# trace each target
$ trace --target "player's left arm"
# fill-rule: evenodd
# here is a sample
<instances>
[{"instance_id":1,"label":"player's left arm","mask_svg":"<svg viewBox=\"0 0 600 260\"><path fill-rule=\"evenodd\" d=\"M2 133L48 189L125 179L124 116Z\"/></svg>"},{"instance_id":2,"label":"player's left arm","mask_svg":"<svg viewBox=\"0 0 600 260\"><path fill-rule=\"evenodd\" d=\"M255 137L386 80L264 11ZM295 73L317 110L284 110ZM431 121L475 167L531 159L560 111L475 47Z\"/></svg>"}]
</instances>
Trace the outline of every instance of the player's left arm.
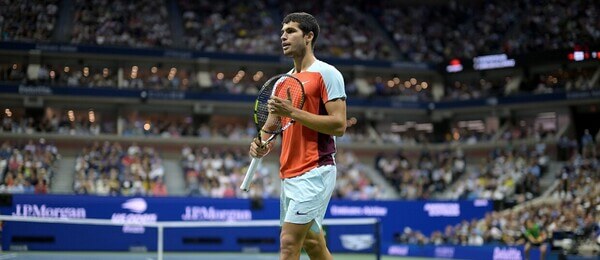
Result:
<instances>
[{"instance_id":1,"label":"player's left arm","mask_svg":"<svg viewBox=\"0 0 600 260\"><path fill-rule=\"evenodd\" d=\"M289 100L288 100L273 96L269 101L269 105L275 109L275 113L282 116L291 118L305 126L320 133L337 136L341 136L345 133L347 121L346 118L346 105L345 98L339 98L331 100L325 103L325 108L327 111L327 115L317 115L294 107Z\"/></svg>"},{"instance_id":2,"label":"player's left arm","mask_svg":"<svg viewBox=\"0 0 600 260\"><path fill-rule=\"evenodd\" d=\"M334 68L327 68L321 71L323 88L321 94L321 102L324 103L326 114L316 114L300 109L293 107L290 101L283 98L273 97L268 103L275 108L274 113L283 116L292 118L297 122L311 129L324 134L336 136L340 136L344 135L347 126L346 111L346 99L344 82L342 74Z\"/></svg>"},{"instance_id":3,"label":"player's left arm","mask_svg":"<svg viewBox=\"0 0 600 260\"><path fill-rule=\"evenodd\" d=\"M337 99L331 100L325 103L326 115L317 115L303 110L297 109L292 110L290 114L291 118L305 126L320 133L337 136L341 136L345 134L347 121L346 118L346 102L344 98L339 98Z\"/></svg>"}]
</instances>

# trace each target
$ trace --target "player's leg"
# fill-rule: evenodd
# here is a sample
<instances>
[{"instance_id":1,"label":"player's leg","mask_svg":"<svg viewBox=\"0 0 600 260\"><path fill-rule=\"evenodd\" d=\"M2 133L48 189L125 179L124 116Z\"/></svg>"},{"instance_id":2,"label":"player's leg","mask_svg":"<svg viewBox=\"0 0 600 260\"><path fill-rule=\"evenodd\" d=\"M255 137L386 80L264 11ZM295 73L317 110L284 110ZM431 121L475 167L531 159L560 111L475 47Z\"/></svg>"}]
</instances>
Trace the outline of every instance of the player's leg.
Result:
<instances>
[{"instance_id":1,"label":"player's leg","mask_svg":"<svg viewBox=\"0 0 600 260\"><path fill-rule=\"evenodd\" d=\"M281 182L280 211L280 224L282 228L280 235L280 259L292 259L296 260L299 259L302 245L307 232L312 222L308 219L304 219L303 217L309 217L302 214L300 219L296 218L293 210L297 207L297 195L293 192L299 192L294 182L284 178Z\"/></svg>"},{"instance_id":2,"label":"player's leg","mask_svg":"<svg viewBox=\"0 0 600 260\"><path fill-rule=\"evenodd\" d=\"M282 224L281 243L281 259L297 259L295 254L299 254L309 229L316 233L321 233L322 223L329 200L335 184L335 166L323 166L314 169L298 177L282 180L282 187L282 218L285 222ZM324 239L320 240L311 239L309 243L322 245L321 248L326 248ZM315 247L310 251L314 253L319 248ZM328 176L328 180L324 179L324 176ZM330 181L333 177L333 183Z\"/></svg>"},{"instance_id":3,"label":"player's leg","mask_svg":"<svg viewBox=\"0 0 600 260\"><path fill-rule=\"evenodd\" d=\"M325 237L323 232L317 233L311 230L309 230L304 240L303 248L309 256L311 260L332 260L333 258L331 254L326 245Z\"/></svg>"},{"instance_id":4,"label":"player's leg","mask_svg":"<svg viewBox=\"0 0 600 260\"><path fill-rule=\"evenodd\" d=\"M280 238L280 260L295 260L299 259L303 242L311 226L312 222L304 224L297 224L293 223L285 222L282 227Z\"/></svg>"},{"instance_id":5,"label":"player's leg","mask_svg":"<svg viewBox=\"0 0 600 260\"><path fill-rule=\"evenodd\" d=\"M335 187L336 175L336 170L335 166L327 166L322 168L322 171L320 175L321 181L324 185L322 196L319 196L320 202L320 206L319 211L305 239L303 247L309 256L311 260L329 260L333 258L327 247L324 233L322 229L322 225L331 196Z\"/></svg>"}]
</instances>

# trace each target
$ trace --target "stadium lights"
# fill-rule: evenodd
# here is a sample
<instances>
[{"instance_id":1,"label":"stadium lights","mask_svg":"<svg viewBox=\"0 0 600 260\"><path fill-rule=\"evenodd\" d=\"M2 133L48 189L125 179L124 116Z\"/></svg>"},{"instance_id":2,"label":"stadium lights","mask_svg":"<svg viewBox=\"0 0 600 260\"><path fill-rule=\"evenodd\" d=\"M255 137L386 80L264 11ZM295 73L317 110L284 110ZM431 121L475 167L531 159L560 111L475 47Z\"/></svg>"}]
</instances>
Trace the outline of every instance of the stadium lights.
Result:
<instances>
[{"instance_id":1,"label":"stadium lights","mask_svg":"<svg viewBox=\"0 0 600 260\"><path fill-rule=\"evenodd\" d=\"M475 57L473 59L473 66L475 70L483 70L503 68L511 67L515 67L516 63L515 59L509 59L506 54L498 54L494 55L490 55Z\"/></svg>"},{"instance_id":2,"label":"stadium lights","mask_svg":"<svg viewBox=\"0 0 600 260\"><path fill-rule=\"evenodd\" d=\"M462 65L460 60L458 59L452 59L449 64L450 65L446 66L446 70L448 73L452 73L459 72L463 70L463 65Z\"/></svg>"},{"instance_id":3,"label":"stadium lights","mask_svg":"<svg viewBox=\"0 0 600 260\"><path fill-rule=\"evenodd\" d=\"M581 61L595 59L600 59L600 51L573 51L567 54L567 56L570 61Z\"/></svg>"}]
</instances>

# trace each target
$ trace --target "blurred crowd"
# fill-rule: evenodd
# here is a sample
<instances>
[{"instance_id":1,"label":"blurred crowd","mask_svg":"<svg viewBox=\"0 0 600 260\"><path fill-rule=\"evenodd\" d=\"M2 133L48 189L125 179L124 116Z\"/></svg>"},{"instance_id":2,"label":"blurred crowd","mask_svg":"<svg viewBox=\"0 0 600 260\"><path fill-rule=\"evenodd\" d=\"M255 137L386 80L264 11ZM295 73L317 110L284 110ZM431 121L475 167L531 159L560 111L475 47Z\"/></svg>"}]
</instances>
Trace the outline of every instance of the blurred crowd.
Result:
<instances>
[{"instance_id":1,"label":"blurred crowd","mask_svg":"<svg viewBox=\"0 0 600 260\"><path fill-rule=\"evenodd\" d=\"M582 250L580 246L591 245L597 247L594 242L600 235L600 180L600 161L589 153L585 154L576 153L570 160L565 163L563 171L559 175L560 183L554 191L550 191L550 196L505 210L488 213L483 219L464 220L459 224L446 226L445 230L435 231L429 236L407 226L403 232L395 235L396 242L414 244L431 244L440 245L444 244L465 245L499 244L510 245L519 245L528 244L549 250L548 245L553 239L560 239L569 238L568 242L551 244L563 250ZM534 243L528 239L526 232L532 228L539 229L541 243Z\"/></svg>"},{"instance_id":2,"label":"blurred crowd","mask_svg":"<svg viewBox=\"0 0 600 260\"><path fill-rule=\"evenodd\" d=\"M374 168L394 186L402 199L430 199L435 194L443 191L466 171L467 165L463 151L459 149L450 150L450 149L434 153L428 150L423 150L420 154L416 161L409 159L401 150L395 154L379 154L375 159L375 164Z\"/></svg>"},{"instance_id":3,"label":"blurred crowd","mask_svg":"<svg viewBox=\"0 0 600 260\"><path fill-rule=\"evenodd\" d=\"M543 143L538 143L534 148L528 148L525 144L518 147L507 146L503 149L497 148L492 151L489 157L482 159L481 163L476 167L470 167L467 171L467 176L456 183L444 197L448 199L466 199L517 200L521 202L525 200L529 200L541 195L540 180L547 171L548 165L550 160L546 152L546 145ZM514 198L518 195L518 199Z\"/></svg>"},{"instance_id":4,"label":"blurred crowd","mask_svg":"<svg viewBox=\"0 0 600 260\"><path fill-rule=\"evenodd\" d=\"M172 37L169 25L168 11L164 1L140 0L136 1L126 0L106 1L108 0L74 0L73 27L70 42L77 44L110 45L120 45L132 47L167 47L172 45Z\"/></svg>"},{"instance_id":5,"label":"blurred crowd","mask_svg":"<svg viewBox=\"0 0 600 260\"><path fill-rule=\"evenodd\" d=\"M363 200L384 199L385 188L381 185L376 184L367 171L371 171L368 166L361 162L359 160L354 153L350 151L339 150L336 154L336 163L338 172L336 182L336 186L332 197L337 198L353 200Z\"/></svg>"},{"instance_id":6,"label":"blurred crowd","mask_svg":"<svg viewBox=\"0 0 600 260\"><path fill-rule=\"evenodd\" d=\"M109 195L114 196L118 195L129 196L166 196L168 193L164 179L165 172L162 163L162 159L158 151L151 147L141 147L134 143L127 147L123 147L119 142L101 142L95 141L84 148L76 158L74 168L75 176L73 185L73 189L76 194L90 194L106 196Z\"/></svg>"},{"instance_id":7,"label":"blurred crowd","mask_svg":"<svg viewBox=\"0 0 600 260\"><path fill-rule=\"evenodd\" d=\"M37 142L30 140L25 144L21 144L5 141L0 145L0 193L17 193L44 194L48 193L51 182L56 170L56 163L60 158L57 147L42 138Z\"/></svg>"},{"instance_id":8,"label":"blurred crowd","mask_svg":"<svg viewBox=\"0 0 600 260\"><path fill-rule=\"evenodd\" d=\"M230 0L217 2L206 0L199 1L179 0L179 5L182 15L185 46L189 48L207 52L221 52L255 54L272 54L281 49L281 40L279 39L280 21L275 21L271 11L271 4L264 0L250 1L240 1Z\"/></svg>"},{"instance_id":9,"label":"blurred crowd","mask_svg":"<svg viewBox=\"0 0 600 260\"><path fill-rule=\"evenodd\" d=\"M37 42L47 42L52 40L53 33L57 26L58 10L58 0L0 0L0 41L14 41Z\"/></svg>"},{"instance_id":10,"label":"blurred crowd","mask_svg":"<svg viewBox=\"0 0 600 260\"><path fill-rule=\"evenodd\" d=\"M247 152L240 149L217 150L206 147L195 147L185 146L181 152L181 165L184 176L186 188L186 193L190 196L197 196L219 198L251 197L266 198L277 198L279 195L279 185L275 182L278 178L276 173L271 171L271 167L259 167L253 180L251 192L243 192L239 187L243 179L246 172L246 168L250 162Z\"/></svg>"},{"instance_id":11,"label":"blurred crowd","mask_svg":"<svg viewBox=\"0 0 600 260\"><path fill-rule=\"evenodd\" d=\"M240 1L230 0L221 2L178 0L176 6L167 6L166 2L121 0L117 1L96 0L90 1L77 0L72 3L74 11L69 26L72 30L67 39L56 39L65 42L102 45L121 45L135 47L173 47L173 26L179 26L183 34L182 45L186 48L210 52L221 52L280 55L280 22L284 15L292 11L305 11L314 14L321 26L321 34L316 46L318 52L324 56L370 60L399 60L432 63L441 63L453 58L470 58L486 54L503 53L516 55L544 50L569 49L584 49L599 43L600 37L600 27L597 23L598 9L593 0L551 0L540 6L536 0L518 1L491 1L462 3L456 0L440 3L408 3L391 1L359 1L352 5L340 5L333 0L280 4L268 0ZM18 1L4 0L0 7L0 26L3 40L18 41L48 41L57 29L57 14L60 8L72 8L60 6L58 1Z\"/></svg>"}]
</instances>

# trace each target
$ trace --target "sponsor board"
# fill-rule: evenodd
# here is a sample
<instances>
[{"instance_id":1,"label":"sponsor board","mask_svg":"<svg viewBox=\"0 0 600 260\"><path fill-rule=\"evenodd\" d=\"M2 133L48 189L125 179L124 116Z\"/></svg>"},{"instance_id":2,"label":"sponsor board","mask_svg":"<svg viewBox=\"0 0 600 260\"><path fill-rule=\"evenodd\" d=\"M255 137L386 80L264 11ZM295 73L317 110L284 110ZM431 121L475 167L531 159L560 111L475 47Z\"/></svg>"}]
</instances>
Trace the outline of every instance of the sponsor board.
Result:
<instances>
[{"instance_id":1,"label":"sponsor board","mask_svg":"<svg viewBox=\"0 0 600 260\"><path fill-rule=\"evenodd\" d=\"M15 209L12 213L13 216L31 217L48 218L86 218L86 209L82 207L51 207L44 204L16 204Z\"/></svg>"},{"instance_id":2,"label":"sponsor board","mask_svg":"<svg viewBox=\"0 0 600 260\"><path fill-rule=\"evenodd\" d=\"M332 205L330 208L330 214L333 216L351 216L356 217L360 216L379 217L384 217L388 215L388 210L386 207L376 206L367 206L369 205L361 206L348 206Z\"/></svg>"},{"instance_id":3,"label":"sponsor board","mask_svg":"<svg viewBox=\"0 0 600 260\"><path fill-rule=\"evenodd\" d=\"M375 243L375 238L373 234L342 234L340 238L343 248L353 251L360 251L372 248Z\"/></svg>"},{"instance_id":4,"label":"sponsor board","mask_svg":"<svg viewBox=\"0 0 600 260\"><path fill-rule=\"evenodd\" d=\"M461 215L460 212L460 204L458 203L425 203L423 209L427 212L429 217L457 217Z\"/></svg>"},{"instance_id":5,"label":"sponsor board","mask_svg":"<svg viewBox=\"0 0 600 260\"><path fill-rule=\"evenodd\" d=\"M203 206L186 206L184 212L181 216L181 219L185 221L200 221L204 220L213 221L244 221L252 219L252 212L247 209L220 209L210 206L209 207Z\"/></svg>"}]
</instances>

